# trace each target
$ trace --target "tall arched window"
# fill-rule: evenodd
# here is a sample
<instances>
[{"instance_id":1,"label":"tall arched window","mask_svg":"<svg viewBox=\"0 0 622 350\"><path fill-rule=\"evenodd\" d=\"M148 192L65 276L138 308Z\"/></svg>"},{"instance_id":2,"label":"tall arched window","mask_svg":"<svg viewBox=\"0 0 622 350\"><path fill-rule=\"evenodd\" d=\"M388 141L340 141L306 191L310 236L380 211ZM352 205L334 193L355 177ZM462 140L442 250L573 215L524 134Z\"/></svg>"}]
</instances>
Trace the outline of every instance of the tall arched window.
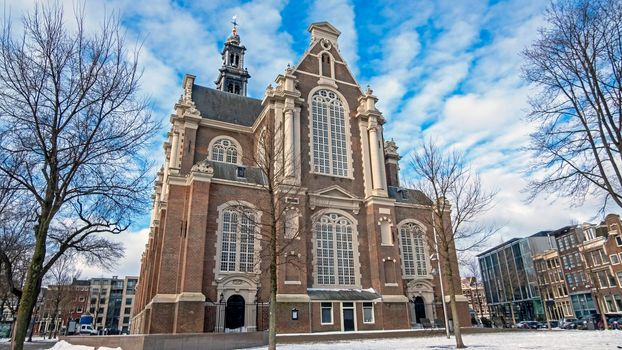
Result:
<instances>
[{"instance_id":1,"label":"tall arched window","mask_svg":"<svg viewBox=\"0 0 622 350\"><path fill-rule=\"evenodd\" d=\"M232 206L225 209L221 212L222 230L221 234L220 271L225 272L253 272L254 268L254 253L255 238L256 214L253 209L242 206Z\"/></svg>"},{"instance_id":2,"label":"tall arched window","mask_svg":"<svg viewBox=\"0 0 622 350\"><path fill-rule=\"evenodd\" d=\"M311 106L312 108L312 154L314 172L325 174L340 176L348 176L347 134L345 110L342 102L334 92L327 90L319 90L313 94Z\"/></svg>"},{"instance_id":3,"label":"tall arched window","mask_svg":"<svg viewBox=\"0 0 622 350\"><path fill-rule=\"evenodd\" d=\"M315 248L317 272L317 284L322 285L356 285L355 268L355 246L356 238L354 234L354 226L351 220L337 213L328 213L321 216L315 225Z\"/></svg>"},{"instance_id":4,"label":"tall arched window","mask_svg":"<svg viewBox=\"0 0 622 350\"><path fill-rule=\"evenodd\" d=\"M220 138L213 142L211 146L211 155L210 159L213 161L229 163L238 164L238 154L239 152L237 144L230 139L226 138Z\"/></svg>"},{"instance_id":5,"label":"tall arched window","mask_svg":"<svg viewBox=\"0 0 622 350\"><path fill-rule=\"evenodd\" d=\"M425 237L422 229L417 223L407 223L400 226L400 242L403 273L404 277L426 276L428 274L427 270L425 248Z\"/></svg>"}]
</instances>

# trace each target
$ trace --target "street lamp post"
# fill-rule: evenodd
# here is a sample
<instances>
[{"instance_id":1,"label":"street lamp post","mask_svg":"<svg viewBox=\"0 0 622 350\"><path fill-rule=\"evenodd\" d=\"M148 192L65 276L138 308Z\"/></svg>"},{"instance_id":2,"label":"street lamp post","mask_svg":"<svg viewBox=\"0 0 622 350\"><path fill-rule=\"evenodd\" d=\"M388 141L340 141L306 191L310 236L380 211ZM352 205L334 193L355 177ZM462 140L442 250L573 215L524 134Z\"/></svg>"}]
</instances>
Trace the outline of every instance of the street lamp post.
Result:
<instances>
[{"instance_id":1,"label":"street lamp post","mask_svg":"<svg viewBox=\"0 0 622 350\"><path fill-rule=\"evenodd\" d=\"M445 325L446 333L448 340L450 337L449 322L448 318L446 305L445 298L445 294L443 284L443 278L438 247L438 243L436 230L435 223L435 209L433 209L432 218L432 224L435 246L435 252L436 256L438 273L439 277L439 281L441 292L443 310Z\"/></svg>"}]
</instances>

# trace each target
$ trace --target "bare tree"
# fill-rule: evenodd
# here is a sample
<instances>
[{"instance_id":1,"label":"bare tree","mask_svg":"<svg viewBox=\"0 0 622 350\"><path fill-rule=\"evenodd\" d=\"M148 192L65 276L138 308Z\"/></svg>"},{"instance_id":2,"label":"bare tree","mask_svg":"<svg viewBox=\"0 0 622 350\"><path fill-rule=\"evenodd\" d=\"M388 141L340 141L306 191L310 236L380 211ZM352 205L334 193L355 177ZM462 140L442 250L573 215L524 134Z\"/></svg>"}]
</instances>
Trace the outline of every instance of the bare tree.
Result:
<instances>
[{"instance_id":1,"label":"bare tree","mask_svg":"<svg viewBox=\"0 0 622 350\"><path fill-rule=\"evenodd\" d=\"M534 155L532 167L527 171L534 177L528 186L531 201L542 192L570 198L574 204L581 204L589 193L603 196L603 211L610 199L622 208L622 133L622 3L618 1L596 0L559 0L552 4L546 13L547 25L540 30L540 37L523 53L526 60L523 70L526 80L537 85L539 92L530 100L531 110L528 119L537 125L537 129L531 136L530 148Z\"/></svg>"},{"instance_id":2,"label":"bare tree","mask_svg":"<svg viewBox=\"0 0 622 350\"><path fill-rule=\"evenodd\" d=\"M49 299L51 299L52 309L50 313L52 318L51 323L53 327L53 331L48 334L49 339L57 337L59 329L59 322L63 323L63 314L71 307L71 303L75 298L75 288L72 287L72 283L80 277L81 273L76 267L75 255L71 254L65 254L59 258L49 271L48 278L49 278L48 293Z\"/></svg>"},{"instance_id":3,"label":"bare tree","mask_svg":"<svg viewBox=\"0 0 622 350\"><path fill-rule=\"evenodd\" d=\"M25 279L14 334L13 349L22 349L28 326L44 276L66 251L74 251L92 260L105 264L123 255L123 247L106 239L102 234L124 232L134 216L144 211L150 182L149 172L150 164L145 161L145 149L157 128L146 108L146 102L139 97L138 52L126 45L118 19L108 15L96 32L86 32L82 13L77 11L74 28L66 25L62 7L57 5L39 5L23 18L21 30L13 31L11 19L5 19L0 37L0 175L11 179L18 193L34 203L33 220L29 236L32 241L32 256Z\"/></svg>"},{"instance_id":4,"label":"bare tree","mask_svg":"<svg viewBox=\"0 0 622 350\"><path fill-rule=\"evenodd\" d=\"M267 117L263 124L258 130L254 138L257 152L247 155L247 162L257 169L261 175L260 188L265 200L257 200L257 209L262 212L262 220L258 223L260 227L259 233L256 238L269 249L262 249L259 253L260 261L268 263L263 265L268 271L270 278L269 319L269 350L276 350L276 338L277 294L278 288L277 271L278 267L286 264L295 269L300 269L301 263L296 254L291 255L290 246L299 236L302 229L302 225L299 219L300 213L288 203L291 199L297 199L302 193L300 186L296 184L295 174L289 173L288 169L292 169L296 159L292 149L288 148L283 137L282 121Z\"/></svg>"},{"instance_id":5,"label":"bare tree","mask_svg":"<svg viewBox=\"0 0 622 350\"><path fill-rule=\"evenodd\" d=\"M449 293L451 313L453 321L457 349L465 347L462 339L456 300L456 295L461 293L459 269L456 254L456 250L470 250L481 246L490 236L496 232L496 228L478 222L479 217L491 208L495 192L488 192L483 189L479 177L474 175L461 154L457 152L444 153L431 141L421 145L418 152L413 153L410 164L416 178L416 188L427 196L432 202L432 213L429 223L433 227L439 258L444 260L442 271Z\"/></svg>"}]
</instances>

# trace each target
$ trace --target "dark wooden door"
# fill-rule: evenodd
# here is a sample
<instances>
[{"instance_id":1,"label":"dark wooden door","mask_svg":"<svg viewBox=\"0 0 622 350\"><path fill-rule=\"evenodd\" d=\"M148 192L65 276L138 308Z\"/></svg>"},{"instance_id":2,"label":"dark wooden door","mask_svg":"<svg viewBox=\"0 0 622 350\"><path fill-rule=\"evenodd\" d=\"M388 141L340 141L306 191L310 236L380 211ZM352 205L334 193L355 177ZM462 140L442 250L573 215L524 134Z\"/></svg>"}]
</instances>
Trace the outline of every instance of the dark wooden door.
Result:
<instances>
[{"instance_id":1,"label":"dark wooden door","mask_svg":"<svg viewBox=\"0 0 622 350\"><path fill-rule=\"evenodd\" d=\"M239 295L233 295L227 300L227 304L225 308L225 328L234 329L239 328L244 326L245 302L243 297Z\"/></svg>"},{"instance_id":2,"label":"dark wooden door","mask_svg":"<svg viewBox=\"0 0 622 350\"><path fill-rule=\"evenodd\" d=\"M352 309L343 309L343 317L344 331L353 331L355 330L354 319L354 310Z\"/></svg>"},{"instance_id":3,"label":"dark wooden door","mask_svg":"<svg viewBox=\"0 0 622 350\"><path fill-rule=\"evenodd\" d=\"M416 323L420 323L420 319L425 318L426 318L425 305L424 301L422 297L416 297L414 301L415 316L416 322Z\"/></svg>"}]
</instances>

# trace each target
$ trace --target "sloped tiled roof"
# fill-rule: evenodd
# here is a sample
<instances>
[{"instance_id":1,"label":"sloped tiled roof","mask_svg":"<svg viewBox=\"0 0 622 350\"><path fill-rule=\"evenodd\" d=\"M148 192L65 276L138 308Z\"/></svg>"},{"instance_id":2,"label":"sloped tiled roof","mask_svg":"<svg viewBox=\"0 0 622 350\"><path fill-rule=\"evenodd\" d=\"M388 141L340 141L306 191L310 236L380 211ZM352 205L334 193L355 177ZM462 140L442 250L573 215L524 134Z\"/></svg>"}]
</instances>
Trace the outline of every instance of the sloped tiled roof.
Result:
<instances>
[{"instance_id":1,"label":"sloped tiled roof","mask_svg":"<svg viewBox=\"0 0 622 350\"><path fill-rule=\"evenodd\" d=\"M194 84L192 91L192 99L203 118L211 119L240 125L245 126L252 126L262 110L261 100L209 88Z\"/></svg>"},{"instance_id":2,"label":"sloped tiled roof","mask_svg":"<svg viewBox=\"0 0 622 350\"><path fill-rule=\"evenodd\" d=\"M350 289L337 289L333 290L329 289L308 289L307 292L311 300L335 300L356 301L365 300L363 301L380 299L382 297L380 295L374 292L368 290Z\"/></svg>"},{"instance_id":3,"label":"sloped tiled roof","mask_svg":"<svg viewBox=\"0 0 622 350\"><path fill-rule=\"evenodd\" d=\"M392 186L388 186L388 193L389 197L395 199L397 202L408 203L426 205L432 205L432 202L423 192L416 190L399 187Z\"/></svg>"}]
</instances>

